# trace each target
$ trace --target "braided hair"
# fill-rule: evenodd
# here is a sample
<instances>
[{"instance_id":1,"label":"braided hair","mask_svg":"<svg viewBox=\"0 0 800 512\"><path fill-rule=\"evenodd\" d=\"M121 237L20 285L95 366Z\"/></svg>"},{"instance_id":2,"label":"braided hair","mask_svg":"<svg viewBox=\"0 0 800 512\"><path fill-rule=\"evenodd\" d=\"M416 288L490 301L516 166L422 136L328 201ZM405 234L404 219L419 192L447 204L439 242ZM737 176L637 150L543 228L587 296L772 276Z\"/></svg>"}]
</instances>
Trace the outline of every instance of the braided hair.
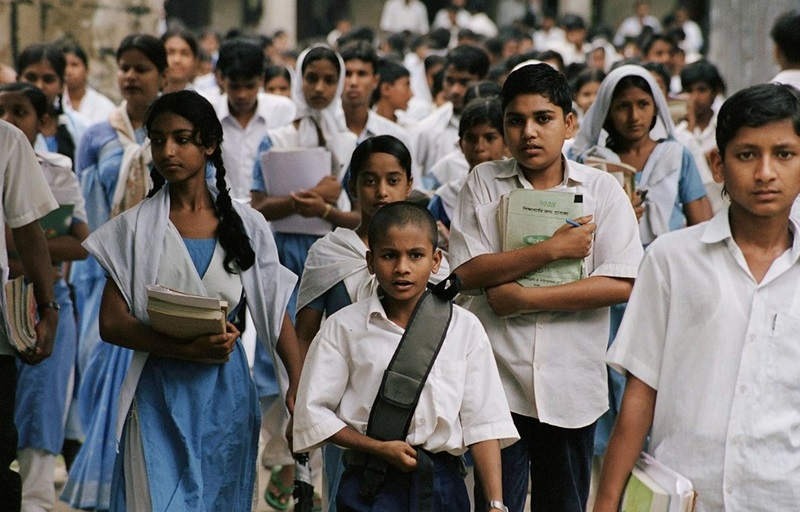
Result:
<instances>
[{"instance_id":1,"label":"braided hair","mask_svg":"<svg viewBox=\"0 0 800 512\"><path fill-rule=\"evenodd\" d=\"M209 158L216 170L216 186L219 192L216 199L215 208L220 221L217 231L217 236L220 244L225 251L224 266L229 273L235 273L239 270L246 270L254 264L255 254L245 230L242 220L238 213L234 210L225 179L226 170L223 162L221 146L223 138L222 127L214 109L208 101L195 91L183 90L177 92L166 94L157 99L149 108L144 125L149 134L157 115L167 112L173 113L191 122L195 128L194 139L202 146L207 148L215 145L215 149ZM164 177L153 168L151 175L154 185L148 196L154 195L165 183Z\"/></svg>"}]
</instances>

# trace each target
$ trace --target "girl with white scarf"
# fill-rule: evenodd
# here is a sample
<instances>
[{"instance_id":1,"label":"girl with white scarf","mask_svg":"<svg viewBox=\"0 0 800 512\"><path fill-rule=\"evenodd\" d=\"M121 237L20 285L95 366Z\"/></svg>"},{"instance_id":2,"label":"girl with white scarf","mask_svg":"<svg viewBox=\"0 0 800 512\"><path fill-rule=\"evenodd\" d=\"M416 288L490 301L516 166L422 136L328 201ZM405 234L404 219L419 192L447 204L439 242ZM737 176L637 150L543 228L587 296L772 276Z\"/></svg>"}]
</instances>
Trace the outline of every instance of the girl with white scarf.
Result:
<instances>
[{"instance_id":1,"label":"girl with white scarf","mask_svg":"<svg viewBox=\"0 0 800 512\"><path fill-rule=\"evenodd\" d=\"M258 402L236 320L241 318L239 311L247 302L257 334L275 360L284 363L275 373L289 376L282 383L287 406L292 408L300 370L300 356L297 341L285 308L296 278L278 263L276 248L263 217L246 206L233 202L227 190L221 146L223 130L211 104L194 91L181 91L163 96L154 103L144 124L152 141L155 186L148 199L99 228L84 244L108 273L100 319L100 332L107 342L136 351L120 395L120 412L124 422L111 491L111 511L213 510L251 510L255 487L259 424ZM227 300L229 311L224 334L207 333L190 340L179 340L154 330L149 324L147 286L156 283L184 292ZM216 191L206 183L206 163L211 162L216 170Z\"/></svg>"},{"instance_id":2,"label":"girl with white scarf","mask_svg":"<svg viewBox=\"0 0 800 512\"><path fill-rule=\"evenodd\" d=\"M293 214L299 214L305 217L318 217L331 222L331 228L338 227L355 228L359 223L359 211L350 211L346 195L342 190L341 181L356 143L355 135L347 129L341 109L340 98L344 83L344 64L340 56L328 47L316 46L302 52L297 63L297 79L292 82L292 98L297 106L297 119L288 126L270 131L259 147L259 155L274 148L300 148L325 147L332 153L333 167L331 173L310 190L300 190L285 196L270 196L264 182L260 157L256 161L253 173L252 200L251 205L262 213L267 220L281 219ZM304 234L275 232L275 237L281 262L300 277L310 246L321 236ZM290 313L294 316L296 297L296 292L290 306Z\"/></svg>"},{"instance_id":3,"label":"girl with white scarf","mask_svg":"<svg viewBox=\"0 0 800 512\"><path fill-rule=\"evenodd\" d=\"M661 234L710 219L711 209L695 163L690 152L673 138L674 127L670 117L667 103L656 82L647 70L639 66L625 65L613 70L602 83L595 102L586 114L572 150L576 160L582 162L591 155L611 162L628 164L639 170L636 176L639 199L634 199L634 204L640 217L640 235L645 246ZM653 139L652 132L658 123L667 137L663 139ZM603 129L609 135L604 144L599 142Z\"/></svg>"}]
</instances>

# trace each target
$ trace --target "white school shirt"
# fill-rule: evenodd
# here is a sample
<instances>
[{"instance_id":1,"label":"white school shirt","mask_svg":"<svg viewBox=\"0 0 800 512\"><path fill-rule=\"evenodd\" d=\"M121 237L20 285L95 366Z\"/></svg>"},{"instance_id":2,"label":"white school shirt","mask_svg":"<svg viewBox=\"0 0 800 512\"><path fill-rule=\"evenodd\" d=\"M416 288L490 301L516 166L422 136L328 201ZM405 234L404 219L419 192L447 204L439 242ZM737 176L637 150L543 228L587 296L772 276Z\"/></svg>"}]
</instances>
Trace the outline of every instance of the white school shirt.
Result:
<instances>
[{"instance_id":1,"label":"white school shirt","mask_svg":"<svg viewBox=\"0 0 800 512\"><path fill-rule=\"evenodd\" d=\"M469 309L478 316L489 335L511 409L515 413L536 418L545 423L566 428L578 428L591 424L608 408L606 367L604 361L609 329L609 307L577 312L537 312L506 318L497 317L488 305L485 294L473 297ZM564 182L551 190L561 190L582 194L584 214L593 214L597 228L591 254L585 261L587 275L634 279L643 253L635 215L621 186L610 174L567 160ZM479 255L502 251L497 219L500 197L517 188L534 188L524 176L515 159L480 164L471 171L461 192L451 225L450 255L451 267L457 270L458 266Z\"/></svg>"},{"instance_id":2,"label":"white school shirt","mask_svg":"<svg viewBox=\"0 0 800 512\"><path fill-rule=\"evenodd\" d=\"M66 86L62 96L65 108L82 115L87 121L89 125L107 121L112 112L117 107L109 98L91 87L87 87L78 109L74 109L69 96Z\"/></svg>"},{"instance_id":3,"label":"white school shirt","mask_svg":"<svg viewBox=\"0 0 800 512\"><path fill-rule=\"evenodd\" d=\"M255 113L244 129L230 112L227 95L223 94L216 103L216 111L223 128L223 158L226 168L226 181L230 189L230 194L232 198L241 202L249 203L253 169L260 143L269 130L280 128L289 124L295 119L296 107L290 99L271 94L259 93Z\"/></svg>"},{"instance_id":4,"label":"white school shirt","mask_svg":"<svg viewBox=\"0 0 800 512\"><path fill-rule=\"evenodd\" d=\"M790 85L800 90L800 69L786 69L778 73L770 82L773 83L778 83Z\"/></svg>"},{"instance_id":5,"label":"white school shirt","mask_svg":"<svg viewBox=\"0 0 800 512\"><path fill-rule=\"evenodd\" d=\"M415 128L416 134L415 146L416 154L416 160L422 168L422 175L426 176L436 163L453 151L459 149L458 144L459 137L458 130L460 118L453 111L453 106L450 101L433 110L431 114L417 124Z\"/></svg>"},{"instance_id":6,"label":"white school shirt","mask_svg":"<svg viewBox=\"0 0 800 512\"><path fill-rule=\"evenodd\" d=\"M797 370L800 360L800 263L800 239L797 220L790 220L794 237L793 246L774 261L760 284L755 282L742 253L732 237L726 208L708 222L658 237L645 255L620 329L607 357L610 365L628 371L657 391L649 453L691 480L699 495L696 512L724 510L760 511L795 510L800 502L800 381Z\"/></svg>"},{"instance_id":7,"label":"white school shirt","mask_svg":"<svg viewBox=\"0 0 800 512\"><path fill-rule=\"evenodd\" d=\"M0 208L0 223L6 224L13 229L30 224L58 207L57 203L51 192L41 167L30 143L20 130L7 122L0 120L0 190L2 190L2 208ZM8 263L5 237L0 237L0 283L4 287L8 277ZM0 355L16 355L15 350L5 334L8 328L3 317L0 332ZM0 295L0 311L6 312L5 294Z\"/></svg>"},{"instance_id":8,"label":"white school shirt","mask_svg":"<svg viewBox=\"0 0 800 512\"><path fill-rule=\"evenodd\" d=\"M370 110L368 114L367 122L364 131L357 137L357 144L359 144L368 138L381 135L389 135L393 136L402 142L406 147L411 155L415 155L415 143L406 128ZM418 163L412 157L412 168L413 188L417 190L423 190L422 183L422 171Z\"/></svg>"},{"instance_id":9,"label":"white school shirt","mask_svg":"<svg viewBox=\"0 0 800 512\"><path fill-rule=\"evenodd\" d=\"M313 342L305 362L298 390L294 420L294 450L300 452L307 452L319 446L344 427L350 426L362 434L366 433L371 408L381 384L384 374L405 330L389 320L377 295L373 295L340 310L324 322ZM461 456L470 444L497 438L504 448L519 438L511 417L488 340L477 318L459 306L454 306L451 321L443 344L421 393L406 439L411 446L419 446L434 453L445 452Z\"/></svg>"},{"instance_id":10,"label":"white school shirt","mask_svg":"<svg viewBox=\"0 0 800 512\"><path fill-rule=\"evenodd\" d=\"M429 30L428 16L425 4L418 0L412 0L407 3L406 0L387 0L384 6L380 22L380 27L383 31L391 33L399 33L407 30L414 34L426 34Z\"/></svg>"},{"instance_id":11,"label":"white school shirt","mask_svg":"<svg viewBox=\"0 0 800 512\"><path fill-rule=\"evenodd\" d=\"M619 47L623 46L626 38L636 38L640 36L645 26L649 26L653 29L653 33L657 34L662 31L661 25L657 18L647 14L642 20L638 16L634 15L624 19L620 25L614 37L614 41L615 46Z\"/></svg>"}]
</instances>

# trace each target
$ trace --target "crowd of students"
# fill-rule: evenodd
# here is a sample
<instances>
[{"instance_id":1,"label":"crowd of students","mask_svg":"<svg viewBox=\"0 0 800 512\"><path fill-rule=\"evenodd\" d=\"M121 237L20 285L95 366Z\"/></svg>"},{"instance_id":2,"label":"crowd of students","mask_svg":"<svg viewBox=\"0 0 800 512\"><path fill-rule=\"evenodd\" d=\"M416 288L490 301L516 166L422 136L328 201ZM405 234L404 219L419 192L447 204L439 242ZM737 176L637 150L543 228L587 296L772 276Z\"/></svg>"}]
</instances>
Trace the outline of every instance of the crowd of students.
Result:
<instances>
[{"instance_id":1,"label":"crowd of students","mask_svg":"<svg viewBox=\"0 0 800 512\"><path fill-rule=\"evenodd\" d=\"M579 16L525 11L509 26L494 26L479 2L455 1L435 16L431 32L421 1L389 0L381 23L382 35L341 22L327 44L313 43L299 53L277 37L196 35L182 29L125 36L116 52L119 106L90 86L87 54L77 45L33 44L15 60L16 81L0 85L0 152L7 269L34 282L38 308L37 347L19 355L3 343L0 502L25 511L51 510L57 498L53 472L62 453L69 472L60 500L83 510L249 510L254 507L258 464L271 471L264 499L277 511L290 508L295 454L320 451L326 484L314 504L327 510L525 510L587 510L594 462L602 461L594 510L617 510L627 477L643 448L695 484L698 510L791 510L800 501L794 376L800 249L793 209L800 185L800 11L778 17L771 32L780 73L771 84L754 85L727 98L720 70L702 56L703 38L682 6L662 25L641 0L616 33L589 31ZM542 242L505 252L497 217L502 199L518 188L580 194L584 211ZM146 285L157 283L183 292L223 298L229 306L225 333L178 341L149 327ZM279 193L269 187L267 162L279 152L316 147L330 154L330 168L306 187ZM586 278L554 286L523 287L516 281L553 261L583 259ZM59 205L72 206L66 232L43 235L36 221ZM299 217L321 221L313 233L297 232L281 221ZM605 169L632 168L627 190ZM465 453L477 479L469 493L463 477ZM267 445L258 459L259 436Z\"/></svg>"}]
</instances>

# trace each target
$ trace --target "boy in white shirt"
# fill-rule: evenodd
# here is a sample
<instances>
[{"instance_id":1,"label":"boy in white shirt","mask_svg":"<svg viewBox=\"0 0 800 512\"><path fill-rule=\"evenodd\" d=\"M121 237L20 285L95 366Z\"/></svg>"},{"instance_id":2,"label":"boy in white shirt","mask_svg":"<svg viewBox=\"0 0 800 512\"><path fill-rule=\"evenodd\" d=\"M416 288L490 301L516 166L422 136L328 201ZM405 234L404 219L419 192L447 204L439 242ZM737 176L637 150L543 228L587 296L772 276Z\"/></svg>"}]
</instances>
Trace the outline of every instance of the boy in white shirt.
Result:
<instances>
[{"instance_id":1,"label":"boy in white shirt","mask_svg":"<svg viewBox=\"0 0 800 512\"><path fill-rule=\"evenodd\" d=\"M473 298L470 308L481 320L491 340L512 413L522 440L503 451L504 497L511 510L521 512L525 505L528 475L530 470L532 510L585 510L588 496L595 421L608 409L605 356L609 326L609 305L626 302L643 252L634 213L622 188L611 175L564 159L561 152L565 138L572 135L575 128L570 89L564 76L545 63L524 66L510 74L503 87L504 135L512 159L480 164L470 173L460 195L451 225L450 258L466 290L486 290ZM504 252L498 228L498 206L503 195L520 188L570 192L582 195L585 216L575 219L581 227L564 226L549 239L522 249ZM525 288L515 281L554 260L584 258L587 278L561 285ZM480 489L476 489L476 498L480 504Z\"/></svg>"},{"instance_id":2,"label":"boy in white shirt","mask_svg":"<svg viewBox=\"0 0 800 512\"><path fill-rule=\"evenodd\" d=\"M404 440L382 441L365 435L372 420L370 411L391 359L417 312L418 301L423 300L431 274L438 269L443 253L435 247L438 236L434 219L423 206L402 202L383 206L371 219L368 236L370 248L366 255L369 271L375 274L383 294L370 297L338 311L325 322L312 343L306 359L298 391L294 421L294 451L307 452L329 441L348 449L344 457L346 469L337 494L337 510L418 511L423 492L432 492L431 510L468 512L471 508L457 458L470 446L484 493L491 499L491 510L503 511L500 469L500 448L517 440L488 340L476 317L455 305L443 341L421 391ZM389 463L378 494L370 500L361 495L365 472L364 463L352 462L364 459ZM423 468L432 462L432 483L425 480Z\"/></svg>"},{"instance_id":3,"label":"boy in white shirt","mask_svg":"<svg viewBox=\"0 0 800 512\"><path fill-rule=\"evenodd\" d=\"M648 450L656 459L691 480L698 495L696 511L748 510L753 511L795 510L800 502L800 429L800 383L797 372L800 355L796 337L800 327L800 240L797 220L790 218L791 206L800 192L800 92L788 85L766 84L747 88L728 98L718 113L716 138L719 150L712 153L712 169L717 180L723 183L731 203L710 221L659 237L649 248L641 266L620 330L608 355L609 364L628 374L621 410L607 449L594 511L615 511L627 478L649 431L651 435Z\"/></svg>"}]
</instances>

